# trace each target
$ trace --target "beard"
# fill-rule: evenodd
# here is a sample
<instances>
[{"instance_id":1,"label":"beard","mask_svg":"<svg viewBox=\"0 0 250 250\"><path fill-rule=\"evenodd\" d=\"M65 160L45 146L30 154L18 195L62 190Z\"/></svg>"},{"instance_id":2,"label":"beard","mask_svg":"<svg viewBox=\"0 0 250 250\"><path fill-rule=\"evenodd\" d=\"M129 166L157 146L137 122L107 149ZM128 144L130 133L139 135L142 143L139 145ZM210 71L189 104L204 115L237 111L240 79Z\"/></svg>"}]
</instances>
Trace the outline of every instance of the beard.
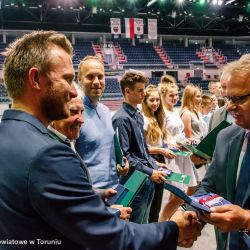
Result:
<instances>
[{"instance_id":1,"label":"beard","mask_svg":"<svg viewBox=\"0 0 250 250\"><path fill-rule=\"evenodd\" d=\"M64 119L69 117L70 113L68 105L68 103L70 100L69 94L61 89L59 90L55 90L50 87L49 87L40 101L41 109L42 112L46 118L46 119L51 121Z\"/></svg>"}]
</instances>

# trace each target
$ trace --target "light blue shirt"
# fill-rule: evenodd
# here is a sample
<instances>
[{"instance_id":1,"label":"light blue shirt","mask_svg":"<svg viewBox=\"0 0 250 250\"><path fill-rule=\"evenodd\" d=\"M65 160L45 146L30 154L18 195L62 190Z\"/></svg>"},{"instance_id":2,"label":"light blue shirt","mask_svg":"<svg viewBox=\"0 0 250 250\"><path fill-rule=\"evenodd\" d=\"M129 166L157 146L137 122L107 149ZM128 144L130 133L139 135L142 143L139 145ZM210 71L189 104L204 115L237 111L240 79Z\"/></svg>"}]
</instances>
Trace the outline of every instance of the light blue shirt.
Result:
<instances>
[{"instance_id":1,"label":"light blue shirt","mask_svg":"<svg viewBox=\"0 0 250 250\"><path fill-rule=\"evenodd\" d=\"M118 177L116 169L116 160L114 144L114 131L111 119L110 110L104 105L99 102L95 108L88 96L85 96L83 102L85 110L83 116L84 114L84 123L81 127L80 131L80 135L76 143L76 149L79 154L87 165L91 177L92 183L95 188L109 188L118 183Z\"/></svg>"}]
</instances>

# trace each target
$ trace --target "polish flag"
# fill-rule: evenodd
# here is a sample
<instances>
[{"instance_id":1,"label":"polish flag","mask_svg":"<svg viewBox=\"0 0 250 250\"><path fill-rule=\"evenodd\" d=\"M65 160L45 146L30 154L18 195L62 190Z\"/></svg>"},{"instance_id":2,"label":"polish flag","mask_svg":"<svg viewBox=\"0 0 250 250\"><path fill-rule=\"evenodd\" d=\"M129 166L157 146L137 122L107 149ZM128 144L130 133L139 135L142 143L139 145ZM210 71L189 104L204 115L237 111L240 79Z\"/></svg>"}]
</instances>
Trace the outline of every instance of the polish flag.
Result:
<instances>
[{"instance_id":1,"label":"polish flag","mask_svg":"<svg viewBox=\"0 0 250 250\"><path fill-rule=\"evenodd\" d=\"M128 38L134 38L135 34L134 29L134 18L125 18L125 37Z\"/></svg>"}]
</instances>

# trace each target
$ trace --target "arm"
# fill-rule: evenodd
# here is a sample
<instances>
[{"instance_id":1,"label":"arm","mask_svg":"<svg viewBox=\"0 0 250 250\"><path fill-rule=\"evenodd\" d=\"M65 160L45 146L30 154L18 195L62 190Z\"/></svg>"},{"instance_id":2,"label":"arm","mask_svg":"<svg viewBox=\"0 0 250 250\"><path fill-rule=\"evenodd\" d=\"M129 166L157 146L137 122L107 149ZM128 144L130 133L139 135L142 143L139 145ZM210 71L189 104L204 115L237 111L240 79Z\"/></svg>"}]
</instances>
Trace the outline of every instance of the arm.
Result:
<instances>
[{"instance_id":1,"label":"arm","mask_svg":"<svg viewBox=\"0 0 250 250\"><path fill-rule=\"evenodd\" d=\"M133 168L143 172L151 176L153 169L147 166L148 162L145 160L140 159L131 154L131 143L132 129L130 125L127 120L124 120L120 118L113 120L113 126L115 131L118 126L119 134L119 141L123 152L125 157L126 157L129 162L130 167L134 167Z\"/></svg>"},{"instance_id":2,"label":"arm","mask_svg":"<svg viewBox=\"0 0 250 250\"><path fill-rule=\"evenodd\" d=\"M72 241L85 248L94 249L145 249L145 245L149 249L162 249L168 247L172 250L176 248L178 236L178 228L176 223L172 222L146 224L140 225L123 221L108 212L99 196L93 190L90 184L85 171L83 170L80 162L72 151L67 146L63 145L49 146L41 150L32 161L29 175L28 186L28 190L31 204L43 221L56 231L64 235Z\"/></svg>"},{"instance_id":3,"label":"arm","mask_svg":"<svg viewBox=\"0 0 250 250\"><path fill-rule=\"evenodd\" d=\"M149 149L149 153L152 154L160 154L169 159L172 159L176 157L176 156L170 149L166 148L155 147L149 146L148 149Z\"/></svg>"},{"instance_id":4,"label":"arm","mask_svg":"<svg viewBox=\"0 0 250 250\"><path fill-rule=\"evenodd\" d=\"M185 135L187 138L191 138L192 136L191 118L191 116L189 112L190 111L184 111L182 114L181 118L184 124L184 129Z\"/></svg>"}]
</instances>

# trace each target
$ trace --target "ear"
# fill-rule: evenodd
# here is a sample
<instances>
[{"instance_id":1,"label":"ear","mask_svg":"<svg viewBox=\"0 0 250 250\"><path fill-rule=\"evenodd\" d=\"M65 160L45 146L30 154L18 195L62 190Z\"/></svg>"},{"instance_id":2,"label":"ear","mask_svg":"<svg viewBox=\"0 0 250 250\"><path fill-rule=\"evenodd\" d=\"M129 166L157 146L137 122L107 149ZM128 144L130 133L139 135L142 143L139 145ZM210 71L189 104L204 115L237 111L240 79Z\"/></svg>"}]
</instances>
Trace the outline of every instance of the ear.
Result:
<instances>
[{"instance_id":1,"label":"ear","mask_svg":"<svg viewBox=\"0 0 250 250\"><path fill-rule=\"evenodd\" d=\"M39 90L41 86L40 87L39 80L39 72L38 68L33 67L29 69L28 74L28 79L31 87L35 89Z\"/></svg>"},{"instance_id":2,"label":"ear","mask_svg":"<svg viewBox=\"0 0 250 250\"><path fill-rule=\"evenodd\" d=\"M129 94L130 92L130 90L127 86L125 89L125 94Z\"/></svg>"}]
</instances>

